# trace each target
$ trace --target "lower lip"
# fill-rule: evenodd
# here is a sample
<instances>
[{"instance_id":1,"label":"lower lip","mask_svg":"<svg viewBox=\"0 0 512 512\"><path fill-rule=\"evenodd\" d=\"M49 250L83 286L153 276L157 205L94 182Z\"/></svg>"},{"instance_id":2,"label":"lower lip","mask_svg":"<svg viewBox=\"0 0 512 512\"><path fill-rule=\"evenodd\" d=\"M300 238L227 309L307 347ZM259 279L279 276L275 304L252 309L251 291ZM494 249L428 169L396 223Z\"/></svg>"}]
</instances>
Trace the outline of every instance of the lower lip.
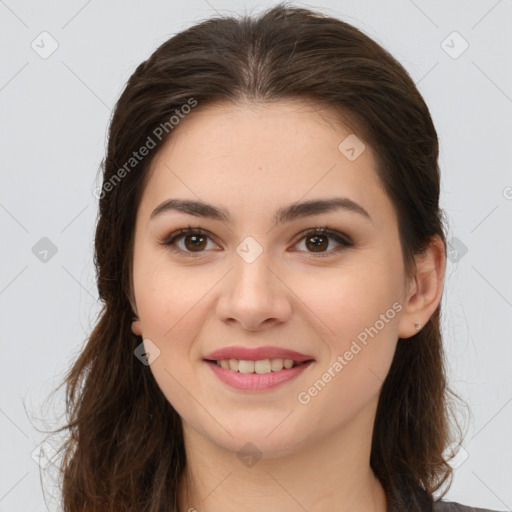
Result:
<instances>
[{"instance_id":1,"label":"lower lip","mask_svg":"<svg viewBox=\"0 0 512 512\"><path fill-rule=\"evenodd\" d=\"M258 391L273 388L283 383L294 379L313 363L313 361L309 361L293 367L289 369L283 369L278 371L261 374L254 373L246 374L222 368L215 362L205 361L219 379L226 384L237 389L249 391Z\"/></svg>"}]
</instances>

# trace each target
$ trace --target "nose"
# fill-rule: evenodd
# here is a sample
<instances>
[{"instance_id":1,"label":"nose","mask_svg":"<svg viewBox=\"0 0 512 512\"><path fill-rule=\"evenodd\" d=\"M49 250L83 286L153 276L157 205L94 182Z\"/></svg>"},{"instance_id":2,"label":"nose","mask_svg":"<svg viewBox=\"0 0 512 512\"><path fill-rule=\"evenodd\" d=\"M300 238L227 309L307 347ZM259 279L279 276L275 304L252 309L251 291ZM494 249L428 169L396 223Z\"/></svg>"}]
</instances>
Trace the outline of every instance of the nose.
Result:
<instances>
[{"instance_id":1,"label":"nose","mask_svg":"<svg viewBox=\"0 0 512 512\"><path fill-rule=\"evenodd\" d=\"M234 325L249 331L256 331L269 328L288 321L292 313L291 292L277 272L270 267L265 252L254 261L250 263L239 257L235 258L234 268L226 277L223 284L223 289L217 305L217 313L222 322Z\"/></svg>"}]
</instances>

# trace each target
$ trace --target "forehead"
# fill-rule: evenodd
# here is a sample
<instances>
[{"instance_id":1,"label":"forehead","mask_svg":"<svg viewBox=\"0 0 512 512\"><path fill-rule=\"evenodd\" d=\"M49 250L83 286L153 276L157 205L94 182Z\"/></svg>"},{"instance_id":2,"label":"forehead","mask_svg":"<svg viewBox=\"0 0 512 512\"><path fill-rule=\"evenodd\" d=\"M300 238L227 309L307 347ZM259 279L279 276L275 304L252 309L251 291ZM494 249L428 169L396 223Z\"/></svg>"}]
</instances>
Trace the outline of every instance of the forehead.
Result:
<instances>
[{"instance_id":1,"label":"forehead","mask_svg":"<svg viewBox=\"0 0 512 512\"><path fill-rule=\"evenodd\" d=\"M332 111L323 105L295 100L289 100L268 104L241 103L237 104L218 103L201 108L201 104L174 127L170 137L154 157L142 202L154 206L174 195L196 199L201 198L211 203L222 204L235 202L246 211L252 206L267 206L273 210L279 205L305 199L343 195L363 204L376 206L386 200L377 175L372 148Z\"/></svg>"},{"instance_id":2,"label":"forehead","mask_svg":"<svg viewBox=\"0 0 512 512\"><path fill-rule=\"evenodd\" d=\"M263 146L274 154L289 150L296 154L306 141L310 143L303 149L319 151L335 144L338 139L350 135L354 130L349 127L355 123L348 117L343 118L326 105L316 101L295 99L287 99L269 103L245 102L234 103L218 102L197 107L189 114L183 117L173 129L166 146L193 145L202 150L207 149L217 157L227 153L232 156L236 151L247 155L257 151ZM265 156L258 154L259 159ZM364 138L358 134L360 139Z\"/></svg>"}]
</instances>

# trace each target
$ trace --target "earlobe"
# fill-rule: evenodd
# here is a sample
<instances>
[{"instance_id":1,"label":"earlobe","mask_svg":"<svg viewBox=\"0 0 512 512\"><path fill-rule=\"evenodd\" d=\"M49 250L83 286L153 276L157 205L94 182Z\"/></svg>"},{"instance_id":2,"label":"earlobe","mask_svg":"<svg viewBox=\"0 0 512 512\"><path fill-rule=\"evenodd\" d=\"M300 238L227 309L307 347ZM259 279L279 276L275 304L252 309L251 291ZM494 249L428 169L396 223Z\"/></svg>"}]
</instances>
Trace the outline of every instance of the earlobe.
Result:
<instances>
[{"instance_id":1,"label":"earlobe","mask_svg":"<svg viewBox=\"0 0 512 512\"><path fill-rule=\"evenodd\" d=\"M140 336L142 336L142 332L141 323L139 319L137 318L135 318L132 323L131 325L131 329L134 334Z\"/></svg>"},{"instance_id":2,"label":"earlobe","mask_svg":"<svg viewBox=\"0 0 512 512\"><path fill-rule=\"evenodd\" d=\"M141 323L138 317L138 312L133 296L133 292L132 292L129 298L130 303L132 308L133 316L134 314L133 320L131 325L131 329L134 334L140 336L142 336L142 330Z\"/></svg>"},{"instance_id":3,"label":"earlobe","mask_svg":"<svg viewBox=\"0 0 512 512\"><path fill-rule=\"evenodd\" d=\"M408 338L416 334L428 321L438 306L442 295L446 262L445 253L445 247L441 238L436 235L432 240L425 252L416 257L416 275L405 301L403 314L400 319L398 334L400 338Z\"/></svg>"}]
</instances>

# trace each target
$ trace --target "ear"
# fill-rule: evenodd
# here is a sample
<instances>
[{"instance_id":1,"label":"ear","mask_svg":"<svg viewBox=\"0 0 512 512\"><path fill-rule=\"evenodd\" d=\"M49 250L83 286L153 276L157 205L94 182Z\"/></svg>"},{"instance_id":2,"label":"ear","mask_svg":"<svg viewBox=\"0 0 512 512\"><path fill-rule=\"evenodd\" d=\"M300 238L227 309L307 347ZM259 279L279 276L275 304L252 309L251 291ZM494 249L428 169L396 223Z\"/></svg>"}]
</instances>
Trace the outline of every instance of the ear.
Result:
<instances>
[{"instance_id":1,"label":"ear","mask_svg":"<svg viewBox=\"0 0 512 512\"><path fill-rule=\"evenodd\" d=\"M137 308L132 295L130 298L129 296L130 303L132 307L132 311L134 311L134 320L132 321L131 328L132 331L135 335L142 336L142 328L141 323L138 317Z\"/></svg>"},{"instance_id":2,"label":"ear","mask_svg":"<svg viewBox=\"0 0 512 512\"><path fill-rule=\"evenodd\" d=\"M142 329L140 320L138 318L135 318L131 325L131 329L134 334L140 336L142 336Z\"/></svg>"},{"instance_id":3,"label":"ear","mask_svg":"<svg viewBox=\"0 0 512 512\"><path fill-rule=\"evenodd\" d=\"M446 264L446 253L444 244L440 236L435 235L424 253L416 256L416 273L413 280L409 284L408 292L403 303L403 312L400 318L398 334L400 338L409 338L418 332L428 321L438 306L442 296ZM419 323L420 328L416 327Z\"/></svg>"}]
</instances>

